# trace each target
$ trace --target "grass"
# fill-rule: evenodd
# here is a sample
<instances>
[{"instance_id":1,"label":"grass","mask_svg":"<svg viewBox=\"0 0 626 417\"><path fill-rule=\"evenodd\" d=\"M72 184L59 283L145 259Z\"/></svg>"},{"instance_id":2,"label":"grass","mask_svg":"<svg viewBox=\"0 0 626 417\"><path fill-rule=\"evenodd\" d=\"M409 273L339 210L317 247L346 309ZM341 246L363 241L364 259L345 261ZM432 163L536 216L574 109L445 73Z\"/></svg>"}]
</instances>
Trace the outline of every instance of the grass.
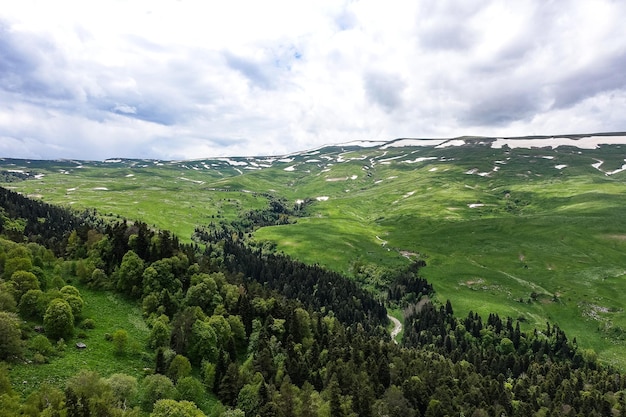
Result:
<instances>
[{"instance_id":1,"label":"grass","mask_svg":"<svg viewBox=\"0 0 626 417\"><path fill-rule=\"evenodd\" d=\"M389 269L408 263L402 252L416 253L428 263L421 273L433 284L440 302L450 299L457 315L462 316L473 310L485 316L492 312L522 320L524 328L543 327L547 321L556 323L583 347L595 349L602 360L626 370L626 303L620 296L626 284L626 220L622 212L626 202L626 172L608 176L591 165L602 159L605 172L620 168L626 155L621 146L604 146L591 151L573 148L543 149L492 149L485 146L438 148L431 147L346 150L338 148L321 149L317 154L291 156L291 160L260 170L237 169L222 161L205 162L213 168L203 169L203 162L167 163L138 167L145 163L83 164L83 168L67 165L39 163L35 168L46 174L42 179L7 184L26 194L39 195L47 201L119 214L172 230L185 242L195 226L219 219L233 219L249 209L265 207L268 193L292 201L310 199L305 218L299 218L295 224L258 229L253 236L256 241L271 241L280 250L304 262L320 264L349 275L355 262ZM15 168L24 162L4 161Z\"/></svg>"},{"instance_id":2,"label":"grass","mask_svg":"<svg viewBox=\"0 0 626 417\"><path fill-rule=\"evenodd\" d=\"M13 379L13 385L22 396L26 396L44 383L64 389L66 379L75 375L82 369L97 371L103 378L115 373L124 373L139 378L144 375L143 367L153 367L151 357L145 350L149 331L143 319L140 308L133 302L127 300L115 293L95 291L76 285L85 303L83 318L93 318L96 328L89 330L76 329L74 337L66 341L66 347L60 356L51 356L46 364L25 363L12 365L11 375ZM126 330L129 337L127 352L121 355L114 353L113 342L105 340L105 334L111 334L120 329ZM88 347L83 350L76 349L74 344L79 341L84 342ZM87 334L85 338L75 337L81 330Z\"/></svg>"}]
</instances>

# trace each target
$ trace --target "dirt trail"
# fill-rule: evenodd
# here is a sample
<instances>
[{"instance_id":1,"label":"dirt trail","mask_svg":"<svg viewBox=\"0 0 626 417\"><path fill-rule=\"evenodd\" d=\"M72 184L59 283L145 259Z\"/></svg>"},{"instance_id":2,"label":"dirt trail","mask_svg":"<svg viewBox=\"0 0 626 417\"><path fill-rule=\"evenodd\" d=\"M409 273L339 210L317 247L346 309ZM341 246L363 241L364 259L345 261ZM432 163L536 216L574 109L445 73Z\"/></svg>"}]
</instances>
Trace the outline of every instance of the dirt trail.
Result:
<instances>
[{"instance_id":1,"label":"dirt trail","mask_svg":"<svg viewBox=\"0 0 626 417\"><path fill-rule=\"evenodd\" d=\"M394 325L394 329L391 332L391 337L393 341L397 344L398 343L396 339L397 335L402 331L402 325L400 321L394 317L388 315L388 318L392 321Z\"/></svg>"}]
</instances>

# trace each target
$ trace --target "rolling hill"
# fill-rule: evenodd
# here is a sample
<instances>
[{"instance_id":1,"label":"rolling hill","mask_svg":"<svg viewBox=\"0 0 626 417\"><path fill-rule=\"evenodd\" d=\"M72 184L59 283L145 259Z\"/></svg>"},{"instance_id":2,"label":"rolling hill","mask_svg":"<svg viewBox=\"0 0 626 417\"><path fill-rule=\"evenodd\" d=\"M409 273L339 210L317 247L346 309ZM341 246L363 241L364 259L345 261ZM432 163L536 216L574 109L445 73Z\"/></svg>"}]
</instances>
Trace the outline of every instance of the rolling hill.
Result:
<instances>
[{"instance_id":1,"label":"rolling hill","mask_svg":"<svg viewBox=\"0 0 626 417\"><path fill-rule=\"evenodd\" d=\"M513 138L464 137L449 139L399 139L391 141L358 141L275 157L238 157L175 161L111 159L106 161L58 161L0 160L3 186L50 203L73 206L78 209L97 208L100 213L135 218L174 232L184 241L189 241L196 226L236 221L251 210L267 208L270 199L278 199L300 214L289 224L259 228L250 237L253 244L271 246L306 263L319 264L352 276L374 291L384 285L385 272L419 258L428 264L421 273L432 283L440 301L452 300L457 314L463 316L472 310L486 316L491 312L517 319L530 328L555 322L582 346L595 349L602 360L626 369L626 321L622 293L626 283L626 220L622 207L626 206L626 133Z\"/></svg>"}]
</instances>

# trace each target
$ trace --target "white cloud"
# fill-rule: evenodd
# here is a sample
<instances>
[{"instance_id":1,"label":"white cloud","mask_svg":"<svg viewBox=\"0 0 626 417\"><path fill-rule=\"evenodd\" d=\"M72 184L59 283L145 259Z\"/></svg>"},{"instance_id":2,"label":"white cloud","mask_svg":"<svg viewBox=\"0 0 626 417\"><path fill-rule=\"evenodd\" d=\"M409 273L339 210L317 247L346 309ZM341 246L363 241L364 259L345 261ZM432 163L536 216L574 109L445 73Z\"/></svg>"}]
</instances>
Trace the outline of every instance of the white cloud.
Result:
<instances>
[{"instance_id":1,"label":"white cloud","mask_svg":"<svg viewBox=\"0 0 626 417\"><path fill-rule=\"evenodd\" d=\"M295 2L286 0L213 2L194 0L149 0L97 2L22 0L1 8L0 18L0 156L102 159L114 157L190 158L212 156L278 154L352 140L387 140L399 137L429 137L480 134L502 136L626 130L623 114L626 110L626 37L621 21L626 12L623 3L608 1L521 2L432 0L416 2L345 1Z\"/></svg>"}]
</instances>

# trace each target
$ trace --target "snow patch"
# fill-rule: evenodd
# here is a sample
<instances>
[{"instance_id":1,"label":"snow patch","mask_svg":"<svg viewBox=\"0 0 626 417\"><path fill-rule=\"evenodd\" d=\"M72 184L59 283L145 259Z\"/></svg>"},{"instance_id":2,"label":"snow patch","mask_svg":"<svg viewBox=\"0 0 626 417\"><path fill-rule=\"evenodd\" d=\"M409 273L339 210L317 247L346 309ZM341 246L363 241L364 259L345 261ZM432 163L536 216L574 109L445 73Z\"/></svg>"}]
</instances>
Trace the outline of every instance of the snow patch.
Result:
<instances>
[{"instance_id":1,"label":"snow patch","mask_svg":"<svg viewBox=\"0 0 626 417\"><path fill-rule=\"evenodd\" d=\"M128 174L124 177L131 178L129 177L134 177L134 174Z\"/></svg>"},{"instance_id":2,"label":"snow patch","mask_svg":"<svg viewBox=\"0 0 626 417\"><path fill-rule=\"evenodd\" d=\"M419 146L436 146L441 144L447 141L447 139L403 139L392 142L380 147L380 149L386 149L392 147L396 147Z\"/></svg>"},{"instance_id":3,"label":"snow patch","mask_svg":"<svg viewBox=\"0 0 626 417\"><path fill-rule=\"evenodd\" d=\"M204 184L204 181L196 180L189 179L184 177L179 177L179 179L186 181L192 182L198 184Z\"/></svg>"},{"instance_id":4,"label":"snow patch","mask_svg":"<svg viewBox=\"0 0 626 417\"><path fill-rule=\"evenodd\" d=\"M387 162L393 160L402 158L406 156L406 154L403 154L398 156L382 159L380 159L379 162L382 163Z\"/></svg>"},{"instance_id":5,"label":"snow patch","mask_svg":"<svg viewBox=\"0 0 626 417\"><path fill-rule=\"evenodd\" d=\"M295 171L295 166L290 166L285 168L284 167L284 171L289 171L287 172Z\"/></svg>"},{"instance_id":6,"label":"snow patch","mask_svg":"<svg viewBox=\"0 0 626 417\"><path fill-rule=\"evenodd\" d=\"M106 187L95 187L93 188L92 189L92 190L99 191L108 191L108 188Z\"/></svg>"},{"instance_id":7,"label":"snow patch","mask_svg":"<svg viewBox=\"0 0 626 417\"><path fill-rule=\"evenodd\" d=\"M373 147L383 145L388 142L382 141L360 141L356 140L358 141L353 141L345 143L340 144L337 146L342 146L369 147Z\"/></svg>"},{"instance_id":8,"label":"snow patch","mask_svg":"<svg viewBox=\"0 0 626 417\"><path fill-rule=\"evenodd\" d=\"M243 161L235 161L228 158L218 158L216 159L222 161L226 162L232 166L247 166L248 164L247 162Z\"/></svg>"},{"instance_id":9,"label":"snow patch","mask_svg":"<svg viewBox=\"0 0 626 417\"><path fill-rule=\"evenodd\" d=\"M485 205L481 203L474 203L472 204L468 204L469 209L470 208L475 208L482 207Z\"/></svg>"},{"instance_id":10,"label":"snow patch","mask_svg":"<svg viewBox=\"0 0 626 417\"><path fill-rule=\"evenodd\" d=\"M591 136L578 139L567 138L563 137L557 137L530 139L499 138L492 142L492 148L501 148L506 145L511 148L536 148L549 147L553 149L562 146L569 146L576 147L580 149L595 149L602 144L626 144L626 136Z\"/></svg>"},{"instance_id":11,"label":"snow patch","mask_svg":"<svg viewBox=\"0 0 626 417\"><path fill-rule=\"evenodd\" d=\"M103 162L108 163L118 163L122 162L122 159L107 159Z\"/></svg>"},{"instance_id":12,"label":"snow patch","mask_svg":"<svg viewBox=\"0 0 626 417\"><path fill-rule=\"evenodd\" d=\"M422 162L430 160L435 160L439 158L437 157L419 157L412 161L410 160L404 161L402 162L409 163L409 164Z\"/></svg>"},{"instance_id":13,"label":"snow patch","mask_svg":"<svg viewBox=\"0 0 626 417\"><path fill-rule=\"evenodd\" d=\"M433 172L438 170L438 168L436 167L432 167L434 168L429 169L429 172Z\"/></svg>"},{"instance_id":14,"label":"snow patch","mask_svg":"<svg viewBox=\"0 0 626 417\"><path fill-rule=\"evenodd\" d=\"M352 180L356 180L358 177L358 175L353 175L349 178Z\"/></svg>"},{"instance_id":15,"label":"snow patch","mask_svg":"<svg viewBox=\"0 0 626 417\"><path fill-rule=\"evenodd\" d=\"M319 196L315 198L317 199L315 200L320 201L326 201L330 198L327 196Z\"/></svg>"},{"instance_id":16,"label":"snow patch","mask_svg":"<svg viewBox=\"0 0 626 417\"><path fill-rule=\"evenodd\" d=\"M564 168L568 166L564 164L558 164L560 165L555 165L555 168L559 170L563 169Z\"/></svg>"}]
</instances>

